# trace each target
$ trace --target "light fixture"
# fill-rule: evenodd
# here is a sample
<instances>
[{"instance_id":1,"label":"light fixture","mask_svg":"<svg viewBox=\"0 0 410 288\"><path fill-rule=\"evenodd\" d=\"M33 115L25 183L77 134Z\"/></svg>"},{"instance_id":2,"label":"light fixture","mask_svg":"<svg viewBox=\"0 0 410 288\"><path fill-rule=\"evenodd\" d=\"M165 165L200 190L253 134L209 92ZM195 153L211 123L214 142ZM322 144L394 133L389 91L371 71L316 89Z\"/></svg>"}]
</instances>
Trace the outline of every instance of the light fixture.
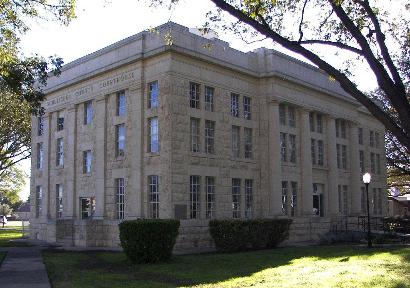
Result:
<instances>
[{"instance_id":1,"label":"light fixture","mask_svg":"<svg viewBox=\"0 0 410 288\"><path fill-rule=\"evenodd\" d=\"M367 174L366 172L363 176L363 183L365 184L369 184L371 181L371 174L367 172Z\"/></svg>"}]
</instances>

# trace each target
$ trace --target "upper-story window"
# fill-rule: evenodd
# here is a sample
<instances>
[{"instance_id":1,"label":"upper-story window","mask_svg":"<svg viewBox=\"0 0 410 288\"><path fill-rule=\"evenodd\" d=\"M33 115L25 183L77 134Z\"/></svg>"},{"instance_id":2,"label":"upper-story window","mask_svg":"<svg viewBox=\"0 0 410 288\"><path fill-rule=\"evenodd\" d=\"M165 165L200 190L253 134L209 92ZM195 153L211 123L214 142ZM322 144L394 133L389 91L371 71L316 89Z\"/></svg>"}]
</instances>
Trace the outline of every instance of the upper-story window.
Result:
<instances>
[{"instance_id":1,"label":"upper-story window","mask_svg":"<svg viewBox=\"0 0 410 288\"><path fill-rule=\"evenodd\" d=\"M200 109L200 85L196 83L192 82L190 82L190 89L189 93L190 99L190 106L191 108Z\"/></svg>"},{"instance_id":2,"label":"upper-story window","mask_svg":"<svg viewBox=\"0 0 410 288\"><path fill-rule=\"evenodd\" d=\"M251 98L246 96L244 96L243 99L243 105L244 119L251 120Z\"/></svg>"},{"instance_id":3,"label":"upper-story window","mask_svg":"<svg viewBox=\"0 0 410 288\"><path fill-rule=\"evenodd\" d=\"M296 125L296 119L295 108L292 106L287 106L288 110L288 122L290 127L295 127Z\"/></svg>"},{"instance_id":4,"label":"upper-story window","mask_svg":"<svg viewBox=\"0 0 410 288\"><path fill-rule=\"evenodd\" d=\"M281 125L286 125L286 108L284 104L280 104L279 107L279 120Z\"/></svg>"},{"instance_id":5,"label":"upper-story window","mask_svg":"<svg viewBox=\"0 0 410 288\"><path fill-rule=\"evenodd\" d=\"M148 141L148 152L154 153L159 152L159 142L158 117L153 117L149 119L149 127L148 132L149 130Z\"/></svg>"},{"instance_id":6,"label":"upper-story window","mask_svg":"<svg viewBox=\"0 0 410 288\"><path fill-rule=\"evenodd\" d=\"M56 166L59 167L63 167L64 165L64 142L63 138L59 138L58 140L57 138L56 153Z\"/></svg>"},{"instance_id":7,"label":"upper-story window","mask_svg":"<svg viewBox=\"0 0 410 288\"><path fill-rule=\"evenodd\" d=\"M150 108L150 109L158 107L159 102L158 99L158 81L154 81L148 84L149 95L148 93L148 108Z\"/></svg>"},{"instance_id":8,"label":"upper-story window","mask_svg":"<svg viewBox=\"0 0 410 288\"><path fill-rule=\"evenodd\" d=\"M117 93L117 110L116 112L117 116L125 116L126 112L126 102L125 91L122 91Z\"/></svg>"},{"instance_id":9,"label":"upper-story window","mask_svg":"<svg viewBox=\"0 0 410 288\"><path fill-rule=\"evenodd\" d=\"M44 154L43 143L37 143L37 169L41 170L43 167L43 162Z\"/></svg>"},{"instance_id":10,"label":"upper-story window","mask_svg":"<svg viewBox=\"0 0 410 288\"><path fill-rule=\"evenodd\" d=\"M64 117L62 114L61 116L59 112L57 118L57 131L60 131L64 129Z\"/></svg>"},{"instance_id":11,"label":"upper-story window","mask_svg":"<svg viewBox=\"0 0 410 288\"><path fill-rule=\"evenodd\" d=\"M380 148L380 136L378 132L375 132L375 146L376 148Z\"/></svg>"},{"instance_id":12,"label":"upper-story window","mask_svg":"<svg viewBox=\"0 0 410 288\"><path fill-rule=\"evenodd\" d=\"M310 112L309 114L310 130L312 132L323 133L323 119L322 114L314 112Z\"/></svg>"},{"instance_id":13,"label":"upper-story window","mask_svg":"<svg viewBox=\"0 0 410 288\"><path fill-rule=\"evenodd\" d=\"M239 94L233 93L231 93L231 115L235 117L239 117Z\"/></svg>"},{"instance_id":14,"label":"upper-story window","mask_svg":"<svg viewBox=\"0 0 410 288\"><path fill-rule=\"evenodd\" d=\"M38 136L42 136L44 133L44 120L43 116L38 116L37 119L37 134Z\"/></svg>"},{"instance_id":15,"label":"upper-story window","mask_svg":"<svg viewBox=\"0 0 410 288\"><path fill-rule=\"evenodd\" d=\"M83 173L91 173L91 171L92 155L91 150L85 150L87 151L83 151Z\"/></svg>"},{"instance_id":16,"label":"upper-story window","mask_svg":"<svg viewBox=\"0 0 410 288\"><path fill-rule=\"evenodd\" d=\"M375 142L374 131L369 131L369 143L370 147L374 147L375 146Z\"/></svg>"},{"instance_id":17,"label":"upper-story window","mask_svg":"<svg viewBox=\"0 0 410 288\"><path fill-rule=\"evenodd\" d=\"M205 110L213 112L214 110L214 89L213 87L205 86L205 100L204 98L205 106Z\"/></svg>"},{"instance_id":18,"label":"upper-story window","mask_svg":"<svg viewBox=\"0 0 410 288\"><path fill-rule=\"evenodd\" d=\"M231 137L231 142L232 156L237 158L240 157L240 127L236 126L232 126Z\"/></svg>"},{"instance_id":19,"label":"upper-story window","mask_svg":"<svg viewBox=\"0 0 410 288\"><path fill-rule=\"evenodd\" d=\"M190 121L190 136L191 152L200 152L200 119L196 118L191 118Z\"/></svg>"},{"instance_id":20,"label":"upper-story window","mask_svg":"<svg viewBox=\"0 0 410 288\"><path fill-rule=\"evenodd\" d=\"M116 157L123 156L124 156L125 152L125 124L120 124L115 126L116 130L116 147L115 151L116 153Z\"/></svg>"},{"instance_id":21,"label":"upper-story window","mask_svg":"<svg viewBox=\"0 0 410 288\"><path fill-rule=\"evenodd\" d=\"M335 120L336 132L336 136L337 138L341 138L346 139L346 121L341 119L337 119Z\"/></svg>"},{"instance_id":22,"label":"upper-story window","mask_svg":"<svg viewBox=\"0 0 410 288\"><path fill-rule=\"evenodd\" d=\"M56 184L56 218L60 219L62 218L63 210L63 185L61 184Z\"/></svg>"},{"instance_id":23,"label":"upper-story window","mask_svg":"<svg viewBox=\"0 0 410 288\"><path fill-rule=\"evenodd\" d=\"M215 134L215 121L205 120L205 152L209 154L214 154L215 152L214 142Z\"/></svg>"},{"instance_id":24,"label":"upper-story window","mask_svg":"<svg viewBox=\"0 0 410 288\"><path fill-rule=\"evenodd\" d=\"M84 103L84 125L90 124L92 121L93 115L93 111L92 102L90 101L88 101Z\"/></svg>"},{"instance_id":25,"label":"upper-story window","mask_svg":"<svg viewBox=\"0 0 410 288\"><path fill-rule=\"evenodd\" d=\"M358 128L358 143L359 145L363 145L363 128L359 127Z\"/></svg>"},{"instance_id":26,"label":"upper-story window","mask_svg":"<svg viewBox=\"0 0 410 288\"><path fill-rule=\"evenodd\" d=\"M244 157L250 159L254 158L253 157L252 136L252 129L250 128L244 128Z\"/></svg>"}]
</instances>

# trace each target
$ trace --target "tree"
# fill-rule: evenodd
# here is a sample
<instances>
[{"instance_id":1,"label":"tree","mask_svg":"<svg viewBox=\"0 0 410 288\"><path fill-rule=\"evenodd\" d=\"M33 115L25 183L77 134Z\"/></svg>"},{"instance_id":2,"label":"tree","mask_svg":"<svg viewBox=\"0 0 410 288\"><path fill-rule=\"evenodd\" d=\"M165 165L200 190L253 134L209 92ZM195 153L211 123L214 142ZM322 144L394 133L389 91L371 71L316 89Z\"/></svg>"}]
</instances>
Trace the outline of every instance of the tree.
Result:
<instances>
[{"instance_id":1,"label":"tree","mask_svg":"<svg viewBox=\"0 0 410 288\"><path fill-rule=\"evenodd\" d=\"M19 45L19 36L27 32L29 28L27 21L35 19L52 19L67 25L74 16L75 0L3 0L0 4L0 111L0 180L5 170L23 159L30 157L30 112L37 114L42 112L40 104L44 97L41 87L45 85L50 71L57 75L62 64L62 59L57 57L44 58L36 56L27 57L22 54Z\"/></svg>"},{"instance_id":2,"label":"tree","mask_svg":"<svg viewBox=\"0 0 410 288\"><path fill-rule=\"evenodd\" d=\"M22 170L15 166L11 166L5 170L0 180L0 199L1 205L6 205L14 209L18 207L22 203L20 198L19 193L25 185L25 177L27 176Z\"/></svg>"},{"instance_id":3,"label":"tree","mask_svg":"<svg viewBox=\"0 0 410 288\"><path fill-rule=\"evenodd\" d=\"M382 123L406 151L407 156L410 150L410 113L409 92L405 87L405 83L409 81L410 39L409 16L410 4L403 0L388 1L368 0L228 0L211 0L218 9L216 13L212 12L208 13L211 23L242 36L247 33L254 39L259 35L267 38L289 50L302 56L310 61L328 74L332 78L339 82L342 88L370 111L372 115ZM385 101L394 113L378 105L369 94L359 89L354 80L354 72L355 64L365 63L376 78L379 87L383 93ZM179 0L150 0L153 5L175 4ZM235 21L227 22L226 13L234 17ZM330 51L334 52L339 57L329 57ZM210 27L210 23L206 23L204 31ZM341 57L345 60L342 64L338 64ZM396 14L392 15L392 6ZM326 51L320 48L326 47Z\"/></svg>"}]
</instances>

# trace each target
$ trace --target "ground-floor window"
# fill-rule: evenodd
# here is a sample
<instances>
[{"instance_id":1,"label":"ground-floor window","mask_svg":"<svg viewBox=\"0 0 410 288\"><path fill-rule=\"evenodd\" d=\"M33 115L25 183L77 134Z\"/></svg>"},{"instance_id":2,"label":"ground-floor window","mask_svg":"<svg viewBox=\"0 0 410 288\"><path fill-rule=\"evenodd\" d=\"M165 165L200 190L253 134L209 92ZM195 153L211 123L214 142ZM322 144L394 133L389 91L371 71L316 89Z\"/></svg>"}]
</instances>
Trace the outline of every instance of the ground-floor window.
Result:
<instances>
[{"instance_id":1,"label":"ground-floor window","mask_svg":"<svg viewBox=\"0 0 410 288\"><path fill-rule=\"evenodd\" d=\"M205 182L206 188L205 186L206 192L206 218L209 219L213 218L214 217L215 203L215 178L213 177L208 177L208 175L205 179L206 184Z\"/></svg>"},{"instance_id":2,"label":"ground-floor window","mask_svg":"<svg viewBox=\"0 0 410 288\"><path fill-rule=\"evenodd\" d=\"M253 206L253 180L251 179L245 179L245 218L249 219L252 218Z\"/></svg>"},{"instance_id":3,"label":"ground-floor window","mask_svg":"<svg viewBox=\"0 0 410 288\"><path fill-rule=\"evenodd\" d=\"M200 199L199 201L200 193L200 176L192 175L190 177L190 218L192 219L196 219L200 218Z\"/></svg>"},{"instance_id":4,"label":"ground-floor window","mask_svg":"<svg viewBox=\"0 0 410 288\"><path fill-rule=\"evenodd\" d=\"M296 214L297 204L297 182L293 182L292 180L291 185L291 191L292 195L291 200L291 215L293 218Z\"/></svg>"},{"instance_id":5,"label":"ground-floor window","mask_svg":"<svg viewBox=\"0 0 410 288\"><path fill-rule=\"evenodd\" d=\"M86 219L91 218L95 211L95 198L93 197L83 197L81 198L80 199L80 213L81 219Z\"/></svg>"},{"instance_id":6,"label":"ground-floor window","mask_svg":"<svg viewBox=\"0 0 410 288\"><path fill-rule=\"evenodd\" d=\"M116 218L119 219L124 219L125 209L125 191L124 178L118 178L116 179L115 180L116 200Z\"/></svg>"},{"instance_id":7,"label":"ground-floor window","mask_svg":"<svg viewBox=\"0 0 410 288\"><path fill-rule=\"evenodd\" d=\"M150 217L154 219L160 218L159 217L159 179L158 175L150 175L149 177L148 175L149 197L149 209Z\"/></svg>"},{"instance_id":8,"label":"ground-floor window","mask_svg":"<svg viewBox=\"0 0 410 288\"><path fill-rule=\"evenodd\" d=\"M288 215L288 182L286 181L282 181L282 214L284 215Z\"/></svg>"},{"instance_id":9,"label":"ground-floor window","mask_svg":"<svg viewBox=\"0 0 410 288\"><path fill-rule=\"evenodd\" d=\"M344 215L348 215L348 186L346 185L338 185L338 199L339 213Z\"/></svg>"},{"instance_id":10,"label":"ground-floor window","mask_svg":"<svg viewBox=\"0 0 410 288\"><path fill-rule=\"evenodd\" d=\"M56 184L56 218L60 219L61 217L62 219L63 207L63 188L62 184Z\"/></svg>"},{"instance_id":11,"label":"ground-floor window","mask_svg":"<svg viewBox=\"0 0 410 288\"><path fill-rule=\"evenodd\" d=\"M36 218L38 218L42 213L42 186L36 186Z\"/></svg>"},{"instance_id":12,"label":"ground-floor window","mask_svg":"<svg viewBox=\"0 0 410 288\"><path fill-rule=\"evenodd\" d=\"M241 211L240 206L241 198L240 191L241 183L241 179L236 178L232 178L232 217L235 218L240 218L241 216Z\"/></svg>"},{"instance_id":13,"label":"ground-floor window","mask_svg":"<svg viewBox=\"0 0 410 288\"><path fill-rule=\"evenodd\" d=\"M324 215L324 206L323 191L324 189L323 184L313 183L313 214L318 216L323 217Z\"/></svg>"}]
</instances>

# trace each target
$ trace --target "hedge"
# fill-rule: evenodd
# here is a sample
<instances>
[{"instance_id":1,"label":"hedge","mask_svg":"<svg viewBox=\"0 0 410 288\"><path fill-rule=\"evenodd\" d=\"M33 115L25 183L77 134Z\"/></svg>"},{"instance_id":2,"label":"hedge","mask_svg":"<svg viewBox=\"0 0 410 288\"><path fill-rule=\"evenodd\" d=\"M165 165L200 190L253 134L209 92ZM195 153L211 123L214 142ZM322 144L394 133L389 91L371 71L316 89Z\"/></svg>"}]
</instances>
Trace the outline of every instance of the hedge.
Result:
<instances>
[{"instance_id":1,"label":"hedge","mask_svg":"<svg viewBox=\"0 0 410 288\"><path fill-rule=\"evenodd\" d=\"M257 219L255 220L211 220L209 223L210 233L215 243L217 250L225 252L233 252L247 250L252 250L272 248L276 246L287 238L289 234L289 228L292 221L291 219Z\"/></svg>"},{"instance_id":2,"label":"hedge","mask_svg":"<svg viewBox=\"0 0 410 288\"><path fill-rule=\"evenodd\" d=\"M142 220L123 221L119 224L120 238L121 245L128 259L134 263L153 263L170 259L178 234L178 229L180 224L178 220L166 219L146 219Z\"/></svg>"}]
</instances>

